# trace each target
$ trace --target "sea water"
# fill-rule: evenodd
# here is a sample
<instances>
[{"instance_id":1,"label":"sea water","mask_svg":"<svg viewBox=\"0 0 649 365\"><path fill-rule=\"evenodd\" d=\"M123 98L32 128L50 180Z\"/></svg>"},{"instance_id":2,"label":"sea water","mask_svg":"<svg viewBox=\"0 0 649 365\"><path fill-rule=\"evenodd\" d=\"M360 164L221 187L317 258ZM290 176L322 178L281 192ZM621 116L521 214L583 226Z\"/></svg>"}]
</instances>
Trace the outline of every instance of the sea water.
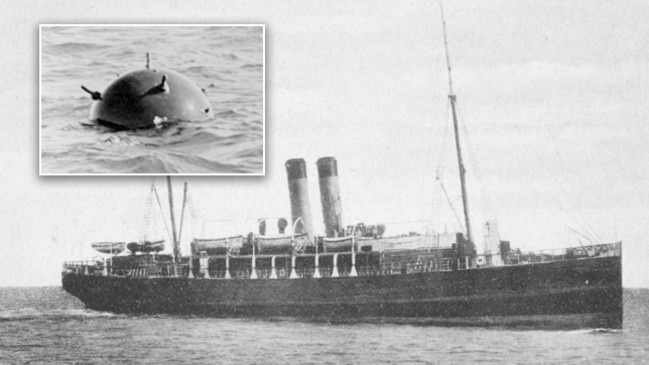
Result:
<instances>
[{"instance_id":1,"label":"sea water","mask_svg":"<svg viewBox=\"0 0 649 365\"><path fill-rule=\"evenodd\" d=\"M47 174L69 174L198 173L263 174L264 144L264 77L263 30L261 26L237 27L202 26L198 27L186 26L144 27L136 26L100 27L78 26L43 26L41 30L40 79L41 117L40 124L41 172ZM87 122L92 99L80 86L101 92L120 75L145 68L148 51L151 69L159 68L170 69L181 73L205 91L214 112L214 117L204 122L183 123L155 130L115 132L103 127L84 126Z\"/></svg>"},{"instance_id":2,"label":"sea water","mask_svg":"<svg viewBox=\"0 0 649 365\"><path fill-rule=\"evenodd\" d=\"M81 302L58 287L40 288L0 288L0 364L241 364L435 364L488 362L514 364L576 363L591 364L614 363L646 363L649 355L649 290L624 290L624 330L589 329L566 331L544 331L485 328L420 326L389 324L344 324L314 323L298 320L224 319L159 315L122 315L86 310Z\"/></svg>"}]
</instances>

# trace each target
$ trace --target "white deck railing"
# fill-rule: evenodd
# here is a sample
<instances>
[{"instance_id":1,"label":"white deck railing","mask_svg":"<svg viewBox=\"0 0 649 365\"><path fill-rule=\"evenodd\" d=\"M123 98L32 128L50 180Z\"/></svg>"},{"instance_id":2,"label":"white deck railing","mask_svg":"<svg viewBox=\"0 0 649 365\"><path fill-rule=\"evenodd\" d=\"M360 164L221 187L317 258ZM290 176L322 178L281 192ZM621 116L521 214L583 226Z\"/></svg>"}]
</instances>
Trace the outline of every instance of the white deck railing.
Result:
<instances>
[{"instance_id":1,"label":"white deck railing","mask_svg":"<svg viewBox=\"0 0 649 365\"><path fill-rule=\"evenodd\" d=\"M356 264L353 271L349 263L339 264L336 271L332 266L318 266L319 278L351 276L354 271L360 276L382 276L458 270L474 270L502 266L522 265L613 256L621 256L621 242L610 244L603 244L564 249L558 249L527 252L512 251L503 257L499 255L478 255L471 259L467 257L463 259L441 258L434 252L409 255L384 253L377 264ZM63 266L64 272L81 275L145 277L185 277L190 274L189 264L157 263L141 263L131 268L115 267L109 262L97 261L66 261ZM292 267L288 263L275 268L275 276L271 267L255 268L256 279L315 278L315 266L303 267ZM229 273L230 279L251 279L253 271L252 265L246 268L230 268ZM212 279L228 279L226 269L210 270L206 276L204 268L196 271L200 271L198 277L208 277ZM252 260L252 256L238 256L237 260L248 259ZM299 258L312 257L316 254L300 254ZM336 254L342 256L348 256L352 254L347 252ZM292 257L289 255L277 255L277 257ZM213 256L222 259L226 256ZM321 254L320 256L327 256L332 254ZM257 255L256 259L265 258Z\"/></svg>"}]
</instances>

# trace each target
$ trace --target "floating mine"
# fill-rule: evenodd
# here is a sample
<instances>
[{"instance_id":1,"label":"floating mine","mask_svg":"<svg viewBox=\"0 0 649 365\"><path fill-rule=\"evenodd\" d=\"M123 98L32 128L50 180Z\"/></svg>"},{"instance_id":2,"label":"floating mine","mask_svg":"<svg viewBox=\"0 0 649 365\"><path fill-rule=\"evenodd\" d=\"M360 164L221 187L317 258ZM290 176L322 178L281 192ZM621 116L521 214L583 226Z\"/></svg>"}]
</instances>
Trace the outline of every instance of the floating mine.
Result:
<instances>
[{"instance_id":1,"label":"floating mine","mask_svg":"<svg viewBox=\"0 0 649 365\"><path fill-rule=\"evenodd\" d=\"M149 69L147 61L147 68L128 73L120 77L107 87L103 93L92 91L82 85L83 90L89 93L94 101L90 108L89 118L91 122L119 130L153 128L167 122L188 121L202 121L211 118L213 114L211 107L207 98L200 88L184 76L174 71L166 69Z\"/></svg>"}]
</instances>

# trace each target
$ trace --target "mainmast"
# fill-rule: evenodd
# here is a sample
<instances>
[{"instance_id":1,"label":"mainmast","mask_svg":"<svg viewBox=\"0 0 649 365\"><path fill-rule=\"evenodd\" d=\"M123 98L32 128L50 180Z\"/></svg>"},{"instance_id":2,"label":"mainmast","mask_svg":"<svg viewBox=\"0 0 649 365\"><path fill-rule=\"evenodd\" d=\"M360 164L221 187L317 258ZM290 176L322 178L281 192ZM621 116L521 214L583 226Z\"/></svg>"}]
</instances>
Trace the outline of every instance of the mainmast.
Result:
<instances>
[{"instance_id":1,"label":"mainmast","mask_svg":"<svg viewBox=\"0 0 649 365\"><path fill-rule=\"evenodd\" d=\"M442 3L440 2L445 50L449 84L449 93L448 97L451 105L452 114L456 147L458 163L462 198L466 229L468 242L473 242L472 238L469 214L468 199L466 188L466 180L465 175L466 171L464 167L462 156L456 107L456 96L453 91L453 87L451 75L451 69L446 30L443 7Z\"/></svg>"},{"instance_id":2,"label":"mainmast","mask_svg":"<svg viewBox=\"0 0 649 365\"><path fill-rule=\"evenodd\" d=\"M187 202L187 182L184 183L183 197L183 201L181 209L181 213L180 222L178 233L178 239L179 243L182 238L183 224L184 222L185 210Z\"/></svg>"},{"instance_id":3,"label":"mainmast","mask_svg":"<svg viewBox=\"0 0 649 365\"><path fill-rule=\"evenodd\" d=\"M167 176L168 195L170 210L170 216L172 228L173 252L175 262L179 262L180 255L179 244L177 236L176 229L174 214L173 199L173 195L170 176Z\"/></svg>"}]
</instances>

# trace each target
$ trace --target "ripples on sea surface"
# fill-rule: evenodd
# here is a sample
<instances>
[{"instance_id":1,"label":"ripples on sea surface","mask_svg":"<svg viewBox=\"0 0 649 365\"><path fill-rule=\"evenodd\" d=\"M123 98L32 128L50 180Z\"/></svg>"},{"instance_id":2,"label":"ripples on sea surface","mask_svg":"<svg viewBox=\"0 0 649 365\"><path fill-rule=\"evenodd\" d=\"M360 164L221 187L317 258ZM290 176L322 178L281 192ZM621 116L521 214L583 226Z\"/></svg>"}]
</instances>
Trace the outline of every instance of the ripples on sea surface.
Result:
<instances>
[{"instance_id":1,"label":"ripples on sea surface","mask_svg":"<svg viewBox=\"0 0 649 365\"><path fill-rule=\"evenodd\" d=\"M240 364L288 364L463 363L490 362L523 364L546 363L645 363L649 352L649 290L625 290L625 329L620 331L590 329L571 331L531 331L500 329L373 324L336 325L289 320L220 319L171 316L129 316L84 310L82 303L59 288L0 288L0 364L72 364L129 364L133 363Z\"/></svg>"},{"instance_id":2,"label":"ripples on sea surface","mask_svg":"<svg viewBox=\"0 0 649 365\"><path fill-rule=\"evenodd\" d=\"M153 173L211 173L262 174L264 157L263 78L264 73L263 30L262 26L234 27L203 26L133 27L73 27L45 26L41 31L41 172L46 174ZM166 68L179 72L205 90L215 116L204 122L184 123L159 130L114 132L102 127L88 127L80 125L87 122L91 99L80 87L82 85L101 92L120 75L146 67L146 52L150 52L151 68Z\"/></svg>"}]
</instances>

